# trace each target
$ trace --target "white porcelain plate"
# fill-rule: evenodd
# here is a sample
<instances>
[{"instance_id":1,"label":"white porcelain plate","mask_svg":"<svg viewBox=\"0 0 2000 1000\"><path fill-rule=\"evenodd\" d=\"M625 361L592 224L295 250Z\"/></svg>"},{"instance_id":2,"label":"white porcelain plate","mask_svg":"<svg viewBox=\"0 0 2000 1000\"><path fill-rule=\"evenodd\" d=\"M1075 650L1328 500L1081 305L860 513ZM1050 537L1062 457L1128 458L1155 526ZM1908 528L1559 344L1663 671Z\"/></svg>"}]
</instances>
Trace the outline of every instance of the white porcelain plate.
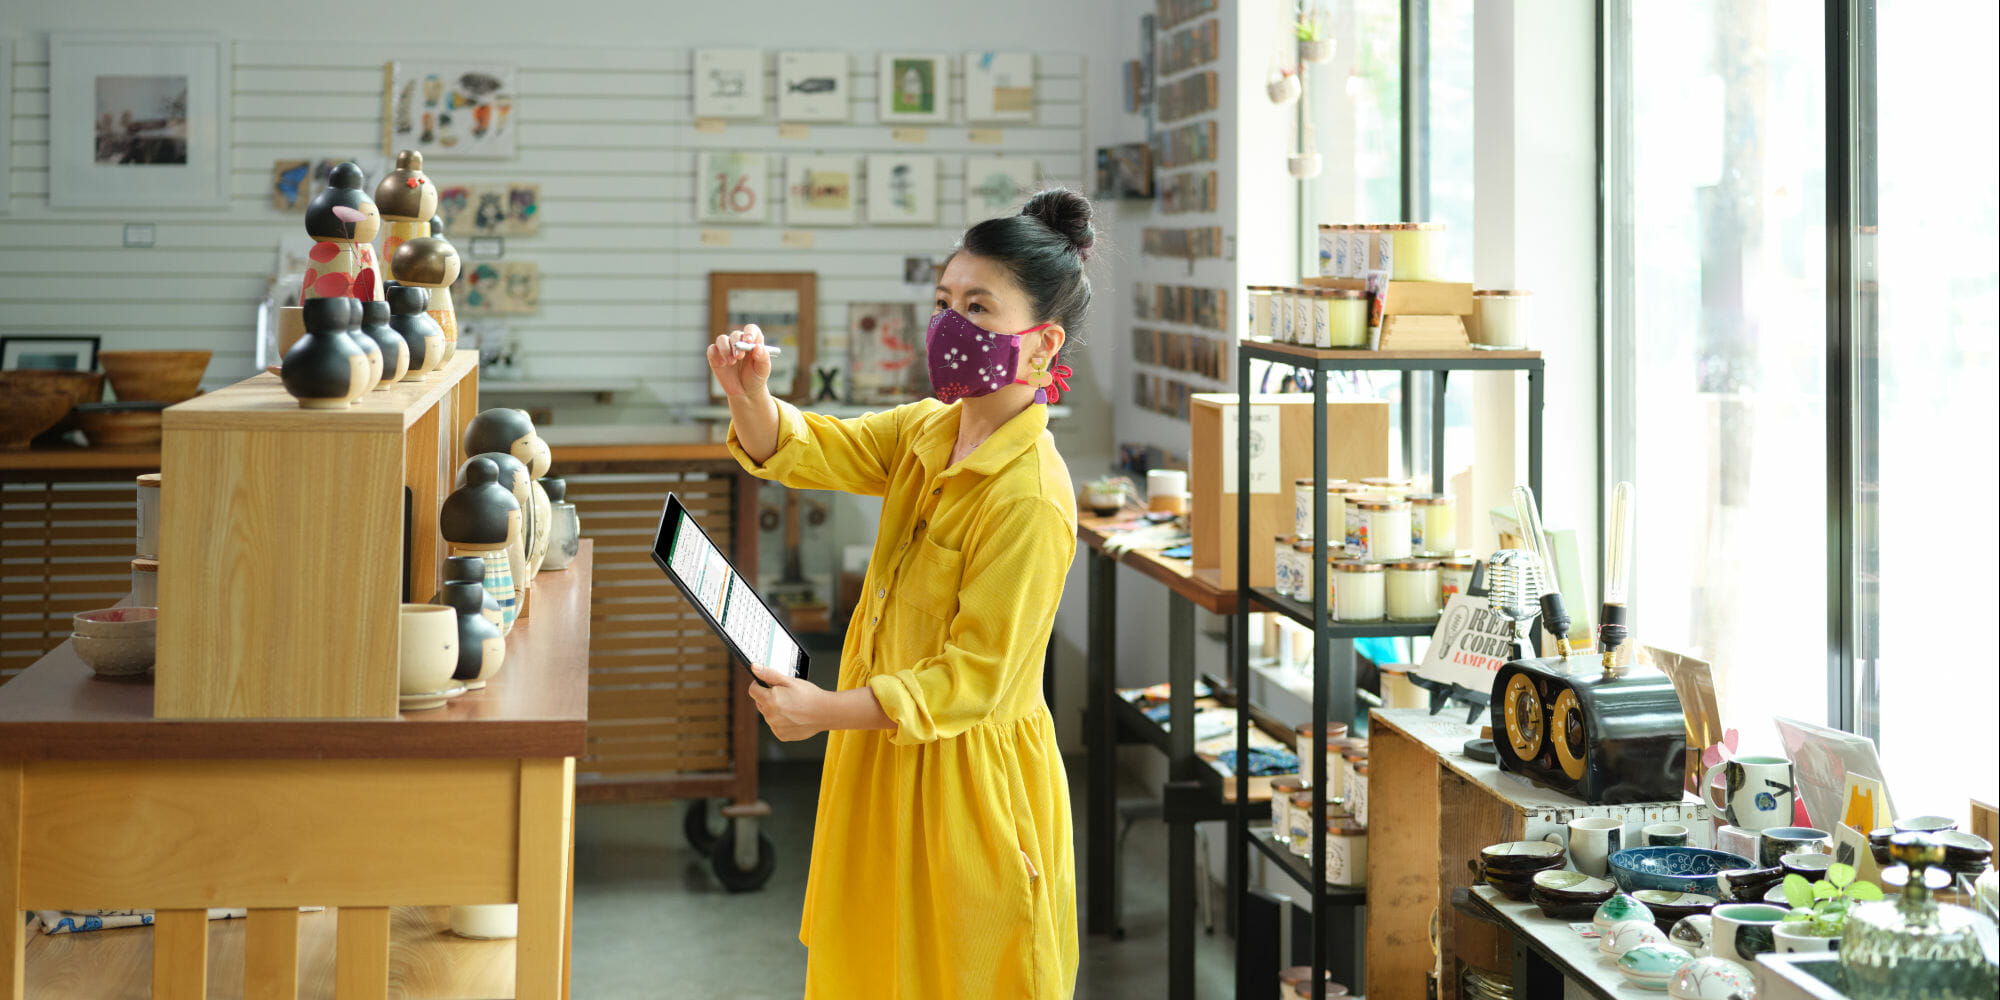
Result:
<instances>
[{"instance_id":1,"label":"white porcelain plate","mask_svg":"<svg viewBox=\"0 0 2000 1000\"><path fill-rule=\"evenodd\" d=\"M399 695L399 707L401 711L411 711L431 709L443 706L452 698L464 694L467 688L461 684L454 685L438 691L424 693Z\"/></svg>"}]
</instances>

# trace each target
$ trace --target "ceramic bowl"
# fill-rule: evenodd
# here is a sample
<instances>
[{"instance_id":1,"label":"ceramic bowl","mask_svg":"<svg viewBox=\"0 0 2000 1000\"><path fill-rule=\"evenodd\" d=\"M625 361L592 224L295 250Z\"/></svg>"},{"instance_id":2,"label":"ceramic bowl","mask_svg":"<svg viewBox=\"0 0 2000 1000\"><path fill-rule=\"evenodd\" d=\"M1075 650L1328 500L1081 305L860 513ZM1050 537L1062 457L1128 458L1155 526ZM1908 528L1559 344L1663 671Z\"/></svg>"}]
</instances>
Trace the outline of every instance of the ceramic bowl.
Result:
<instances>
[{"instance_id":1,"label":"ceramic bowl","mask_svg":"<svg viewBox=\"0 0 2000 1000\"><path fill-rule=\"evenodd\" d=\"M1894 820L1893 827L1895 832L1904 833L1911 832L1934 833L1957 830L1957 822L1949 817L1934 815L1925 815Z\"/></svg>"},{"instance_id":2,"label":"ceramic bowl","mask_svg":"<svg viewBox=\"0 0 2000 1000\"><path fill-rule=\"evenodd\" d=\"M200 381L209 363L212 351L139 350L135 351L101 351L99 360L119 401L132 402L151 401L172 404L192 398L197 394Z\"/></svg>"},{"instance_id":3,"label":"ceramic bowl","mask_svg":"<svg viewBox=\"0 0 2000 1000\"><path fill-rule=\"evenodd\" d=\"M126 677L143 676L151 671L155 658L155 637L147 632L113 637L98 637L73 634L69 639L77 655L100 677Z\"/></svg>"},{"instance_id":4,"label":"ceramic bowl","mask_svg":"<svg viewBox=\"0 0 2000 1000\"><path fill-rule=\"evenodd\" d=\"M1945 850L1944 866L1956 873L1976 876L1986 868L1992 858L1993 846L1983 838L1973 834L1959 831L1947 831L1932 835Z\"/></svg>"},{"instance_id":5,"label":"ceramic bowl","mask_svg":"<svg viewBox=\"0 0 2000 1000\"><path fill-rule=\"evenodd\" d=\"M1668 993L1671 1000L1755 1000L1758 989L1755 974L1747 967L1735 962L1711 956L1698 958L1678 970L1669 982Z\"/></svg>"},{"instance_id":6,"label":"ceramic bowl","mask_svg":"<svg viewBox=\"0 0 2000 1000\"><path fill-rule=\"evenodd\" d=\"M73 403L69 396L61 392L43 389L0 392L0 450L24 450L36 436L53 427L71 411Z\"/></svg>"},{"instance_id":7,"label":"ceramic bowl","mask_svg":"<svg viewBox=\"0 0 2000 1000\"><path fill-rule=\"evenodd\" d=\"M1619 972L1631 983L1643 989L1665 991L1674 976L1681 968L1694 960L1694 956L1674 945L1665 943L1645 943L1636 945L1625 951L1618 959Z\"/></svg>"},{"instance_id":8,"label":"ceramic bowl","mask_svg":"<svg viewBox=\"0 0 2000 1000\"><path fill-rule=\"evenodd\" d=\"M1530 899L1544 915L1553 919L1578 920L1590 918L1599 906L1616 893L1616 886L1607 880L1594 878L1573 871L1553 869L1535 873Z\"/></svg>"},{"instance_id":9,"label":"ceramic bowl","mask_svg":"<svg viewBox=\"0 0 2000 1000\"><path fill-rule=\"evenodd\" d=\"M55 392L69 397L72 406L101 401L105 377L102 373L56 370L24 370L0 371L0 397L28 392L39 393ZM51 429L58 432L68 429L67 411Z\"/></svg>"},{"instance_id":10,"label":"ceramic bowl","mask_svg":"<svg viewBox=\"0 0 2000 1000\"><path fill-rule=\"evenodd\" d=\"M94 638L126 638L138 636L152 637L156 635L158 611L155 607L127 606L85 611L73 615L73 633Z\"/></svg>"},{"instance_id":11,"label":"ceramic bowl","mask_svg":"<svg viewBox=\"0 0 2000 1000\"><path fill-rule=\"evenodd\" d=\"M1484 882L1498 891L1506 898L1517 901L1529 901L1533 890L1532 878L1534 873L1519 873L1488 870L1484 874Z\"/></svg>"},{"instance_id":12,"label":"ceramic bowl","mask_svg":"<svg viewBox=\"0 0 2000 1000\"><path fill-rule=\"evenodd\" d=\"M1664 930L1670 930L1674 924L1686 917L1708 913L1718 902L1717 898L1709 895L1665 890L1637 890L1632 894L1651 910L1658 925Z\"/></svg>"},{"instance_id":13,"label":"ceramic bowl","mask_svg":"<svg viewBox=\"0 0 2000 1000\"><path fill-rule=\"evenodd\" d=\"M1761 831L1758 840L1757 865L1768 868L1779 865L1782 857L1788 854L1803 853L1829 853L1831 848L1831 835L1828 831L1809 827L1773 827Z\"/></svg>"},{"instance_id":14,"label":"ceramic bowl","mask_svg":"<svg viewBox=\"0 0 2000 1000\"><path fill-rule=\"evenodd\" d=\"M1712 918L1707 912L1682 918L1671 927L1668 934L1669 941L1687 951L1696 958L1708 957L1711 951Z\"/></svg>"},{"instance_id":15,"label":"ceramic bowl","mask_svg":"<svg viewBox=\"0 0 2000 1000\"><path fill-rule=\"evenodd\" d=\"M1781 885L1785 872L1781 867L1774 866L1767 868L1745 867L1721 872L1716 877L1719 891L1718 898L1726 902L1753 902L1761 900L1770 889Z\"/></svg>"},{"instance_id":16,"label":"ceramic bowl","mask_svg":"<svg viewBox=\"0 0 2000 1000\"><path fill-rule=\"evenodd\" d=\"M1721 871L1751 867L1749 859L1730 853L1708 849L1676 846L1630 848L1613 853L1607 862L1614 878L1622 890L1651 889L1696 893L1720 898L1716 875Z\"/></svg>"},{"instance_id":17,"label":"ceramic bowl","mask_svg":"<svg viewBox=\"0 0 2000 1000\"><path fill-rule=\"evenodd\" d=\"M92 447L143 447L160 444L163 436L163 411L168 404L153 402L116 402L78 405L74 411L75 422Z\"/></svg>"},{"instance_id":18,"label":"ceramic bowl","mask_svg":"<svg viewBox=\"0 0 2000 1000\"><path fill-rule=\"evenodd\" d=\"M1531 873L1562 865L1565 849L1559 844L1536 840L1532 841L1515 841L1491 845L1481 850L1480 859L1489 871Z\"/></svg>"},{"instance_id":19,"label":"ceramic bowl","mask_svg":"<svg viewBox=\"0 0 2000 1000\"><path fill-rule=\"evenodd\" d=\"M1635 920L1652 920L1652 914L1648 907L1629 894L1619 893L1612 896L1599 906L1593 914L1592 923L1601 935L1606 934L1618 923Z\"/></svg>"},{"instance_id":20,"label":"ceramic bowl","mask_svg":"<svg viewBox=\"0 0 2000 1000\"><path fill-rule=\"evenodd\" d=\"M1599 951L1614 958L1619 957L1640 944L1667 944L1667 936L1649 918L1618 922L1606 933L1600 936Z\"/></svg>"},{"instance_id":21,"label":"ceramic bowl","mask_svg":"<svg viewBox=\"0 0 2000 1000\"><path fill-rule=\"evenodd\" d=\"M1822 880L1833 863L1832 855L1817 853L1796 853L1784 855L1780 859L1780 867L1788 875L1798 875L1810 882Z\"/></svg>"}]
</instances>

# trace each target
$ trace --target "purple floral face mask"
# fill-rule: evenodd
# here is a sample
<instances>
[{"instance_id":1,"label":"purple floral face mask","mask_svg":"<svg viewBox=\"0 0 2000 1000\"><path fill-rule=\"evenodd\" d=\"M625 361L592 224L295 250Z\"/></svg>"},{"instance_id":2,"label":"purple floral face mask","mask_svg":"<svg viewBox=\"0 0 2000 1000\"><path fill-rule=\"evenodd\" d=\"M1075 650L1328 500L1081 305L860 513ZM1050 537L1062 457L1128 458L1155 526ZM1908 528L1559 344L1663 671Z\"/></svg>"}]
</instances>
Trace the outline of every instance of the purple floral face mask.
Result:
<instances>
[{"instance_id":1,"label":"purple floral face mask","mask_svg":"<svg viewBox=\"0 0 2000 1000\"><path fill-rule=\"evenodd\" d=\"M927 327L926 342L928 371L936 397L947 404L965 397L986 395L1015 382L1019 364L1021 337L1054 325L1046 323L1014 334L996 333L983 329L955 310L946 307L933 314Z\"/></svg>"}]
</instances>

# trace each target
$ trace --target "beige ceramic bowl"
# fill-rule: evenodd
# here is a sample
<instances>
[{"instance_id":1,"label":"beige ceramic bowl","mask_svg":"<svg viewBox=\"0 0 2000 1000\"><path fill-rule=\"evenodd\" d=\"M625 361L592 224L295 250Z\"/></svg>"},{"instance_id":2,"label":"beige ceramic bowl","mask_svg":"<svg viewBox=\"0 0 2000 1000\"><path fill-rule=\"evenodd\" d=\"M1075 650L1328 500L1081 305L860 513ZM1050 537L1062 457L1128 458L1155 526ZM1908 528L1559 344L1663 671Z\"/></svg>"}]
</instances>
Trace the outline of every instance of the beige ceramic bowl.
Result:
<instances>
[{"instance_id":1,"label":"beige ceramic bowl","mask_svg":"<svg viewBox=\"0 0 2000 1000\"><path fill-rule=\"evenodd\" d=\"M71 637L72 645L80 658L91 667L97 675L107 677L127 677L144 675L150 672L155 660L155 642L152 634L137 634L115 637L95 637L76 634Z\"/></svg>"},{"instance_id":2,"label":"beige ceramic bowl","mask_svg":"<svg viewBox=\"0 0 2000 1000\"><path fill-rule=\"evenodd\" d=\"M73 616L73 630L76 635L94 638L126 638L142 636L150 643L156 634L158 608L146 606L126 606L81 612Z\"/></svg>"}]
</instances>

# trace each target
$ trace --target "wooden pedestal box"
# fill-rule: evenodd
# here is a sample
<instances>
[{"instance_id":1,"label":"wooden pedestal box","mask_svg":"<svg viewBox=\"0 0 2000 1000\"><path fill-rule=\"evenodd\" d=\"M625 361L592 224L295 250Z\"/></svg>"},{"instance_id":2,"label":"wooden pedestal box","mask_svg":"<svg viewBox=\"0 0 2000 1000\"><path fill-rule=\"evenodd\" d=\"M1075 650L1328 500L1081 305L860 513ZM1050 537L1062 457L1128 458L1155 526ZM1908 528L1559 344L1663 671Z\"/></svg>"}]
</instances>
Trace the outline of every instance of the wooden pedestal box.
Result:
<instances>
[{"instance_id":1,"label":"wooden pedestal box","mask_svg":"<svg viewBox=\"0 0 2000 1000\"><path fill-rule=\"evenodd\" d=\"M1308 394L1275 394L1252 396L1252 494L1250 506L1250 586L1271 587L1274 583L1274 537L1294 533L1294 481L1313 475L1312 397ZM1225 456L1234 454L1236 443L1234 422L1223 415L1235 412L1238 397L1234 392L1191 396L1190 521L1194 569L1219 569L1222 589L1235 589L1237 521L1236 472ZM1328 400L1325 446L1329 479L1353 479L1389 475L1390 416L1387 402ZM1342 524L1340 507L1329 506L1329 524Z\"/></svg>"},{"instance_id":2,"label":"wooden pedestal box","mask_svg":"<svg viewBox=\"0 0 2000 1000\"><path fill-rule=\"evenodd\" d=\"M436 516L460 463L462 431L477 408L477 358L462 351L429 379L400 382L340 410L302 410L269 373L169 408L163 418L161 521L174 527L161 540L155 710L156 718L391 719L398 715L399 603L428 601L439 587L443 553Z\"/></svg>"}]
</instances>

